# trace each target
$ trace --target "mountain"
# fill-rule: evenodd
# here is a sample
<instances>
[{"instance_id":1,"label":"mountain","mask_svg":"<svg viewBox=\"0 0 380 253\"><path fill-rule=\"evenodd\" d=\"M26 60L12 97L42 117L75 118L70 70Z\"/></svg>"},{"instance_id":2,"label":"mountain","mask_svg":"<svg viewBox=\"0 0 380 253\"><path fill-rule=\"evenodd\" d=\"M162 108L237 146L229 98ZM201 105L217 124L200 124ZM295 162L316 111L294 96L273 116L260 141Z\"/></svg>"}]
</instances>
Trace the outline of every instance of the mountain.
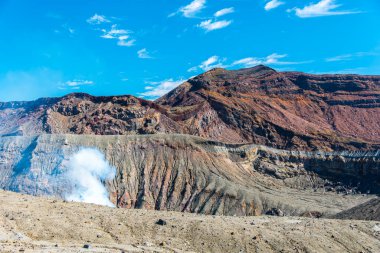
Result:
<instances>
[{"instance_id":1,"label":"mountain","mask_svg":"<svg viewBox=\"0 0 380 253\"><path fill-rule=\"evenodd\" d=\"M217 68L189 80L154 102L130 96L95 97L77 92L61 98L51 98L41 99L31 102L16 102L0 103L0 136L32 135L45 133L66 134L118 135L137 134L174 133L190 134L228 143L255 143L283 149L302 150L367 150L380 148L380 76L338 75L313 75L296 72L278 72L268 67L262 65L252 68L232 71Z\"/></svg>"},{"instance_id":2,"label":"mountain","mask_svg":"<svg viewBox=\"0 0 380 253\"><path fill-rule=\"evenodd\" d=\"M115 135L144 134L182 132L181 127L166 115L165 109L153 102L137 98L133 96L124 96L96 97L82 93L74 93L60 98L47 98L29 102L18 102L0 103L0 136L34 135L44 133L58 134L61 133L103 135Z\"/></svg>"},{"instance_id":3,"label":"mountain","mask_svg":"<svg viewBox=\"0 0 380 253\"><path fill-rule=\"evenodd\" d=\"M167 106L173 115L175 120L187 126L189 133L222 141L238 143L257 143L280 148L304 150L315 149L333 150L342 149L368 149L380 147L380 76L336 75L312 75L296 72L278 72L268 67L262 65L252 68L233 71L217 68L189 80L155 102L161 105Z\"/></svg>"},{"instance_id":4,"label":"mountain","mask_svg":"<svg viewBox=\"0 0 380 253\"><path fill-rule=\"evenodd\" d=\"M120 208L137 208L238 216L270 214L274 215L323 216L329 217L369 201L380 193L379 167L380 145L380 76L336 75L312 75L295 72L278 72L265 66L258 66L253 68L231 71L217 68L189 80L166 95L153 102L132 96L119 96L97 97L82 93L75 93L59 98L45 98L29 102L14 102L0 103L0 188L28 194L54 196L64 198L74 182L65 176L70 169L70 161L82 148L93 148L105 155L105 159L116 169L116 177L111 180L104 180L100 183L106 186L107 199Z\"/></svg>"}]
</instances>

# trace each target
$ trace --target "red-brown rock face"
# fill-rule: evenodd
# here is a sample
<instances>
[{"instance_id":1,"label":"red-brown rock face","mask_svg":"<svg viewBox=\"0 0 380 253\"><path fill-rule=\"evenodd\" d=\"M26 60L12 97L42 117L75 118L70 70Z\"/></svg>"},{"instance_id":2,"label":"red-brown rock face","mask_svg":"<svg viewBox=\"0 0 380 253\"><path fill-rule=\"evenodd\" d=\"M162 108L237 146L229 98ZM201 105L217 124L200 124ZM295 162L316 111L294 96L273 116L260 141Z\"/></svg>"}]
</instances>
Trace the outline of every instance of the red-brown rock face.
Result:
<instances>
[{"instance_id":1,"label":"red-brown rock face","mask_svg":"<svg viewBox=\"0 0 380 253\"><path fill-rule=\"evenodd\" d=\"M378 148L380 143L380 76L336 75L311 75L293 72L285 72L281 73L264 66L258 66L254 68L232 71L221 69L215 69L194 78L183 84L156 102L169 108L172 114L172 118L186 126L187 130L192 134L227 142L239 142L258 143L282 148L299 149L357 149Z\"/></svg>"},{"instance_id":2,"label":"red-brown rock face","mask_svg":"<svg viewBox=\"0 0 380 253\"><path fill-rule=\"evenodd\" d=\"M72 94L61 98L45 99L29 102L0 103L0 136L13 135L31 135L41 133L60 133L110 135L168 133L185 133L230 143L250 143L263 144L279 148L305 150L322 149L326 150L347 149L373 149L380 148L380 76L336 75L312 75L294 72L279 72L264 66L258 66L254 68L231 71L220 69L215 69L189 80L155 102L148 101L131 96L95 97L84 94Z\"/></svg>"},{"instance_id":3,"label":"red-brown rock face","mask_svg":"<svg viewBox=\"0 0 380 253\"><path fill-rule=\"evenodd\" d=\"M151 101L142 100L132 96L96 97L85 94L77 93L60 98L48 99L42 99L32 102L6 103L0 105L0 135L31 135L43 133L51 133L55 134L64 133L76 134L115 135L136 134L167 133L176 132L181 133L181 129L178 124L165 115L165 110Z\"/></svg>"}]
</instances>

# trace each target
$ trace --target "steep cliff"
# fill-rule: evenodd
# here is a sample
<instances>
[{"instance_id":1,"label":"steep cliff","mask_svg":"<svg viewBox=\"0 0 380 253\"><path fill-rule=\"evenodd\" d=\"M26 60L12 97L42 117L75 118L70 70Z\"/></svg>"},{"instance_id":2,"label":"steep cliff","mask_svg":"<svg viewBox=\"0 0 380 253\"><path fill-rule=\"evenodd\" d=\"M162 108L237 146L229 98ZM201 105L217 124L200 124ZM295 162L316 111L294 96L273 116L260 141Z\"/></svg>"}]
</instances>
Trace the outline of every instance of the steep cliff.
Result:
<instances>
[{"instance_id":1,"label":"steep cliff","mask_svg":"<svg viewBox=\"0 0 380 253\"><path fill-rule=\"evenodd\" d=\"M359 193L378 193L379 186L379 152L338 152L334 153L286 151L254 145L234 145L221 143L187 135L159 135L101 136L77 135L46 135L23 137L0 137L0 188L29 194L62 196L69 186L61 176L67 169L67 161L75 152L84 147L95 147L105 154L108 161L117 168L117 174L114 180L106 183L112 202L121 207L179 211L209 214L240 215L259 215L278 208L286 215L312 215L333 214L369 200L374 195L364 195Z\"/></svg>"}]
</instances>

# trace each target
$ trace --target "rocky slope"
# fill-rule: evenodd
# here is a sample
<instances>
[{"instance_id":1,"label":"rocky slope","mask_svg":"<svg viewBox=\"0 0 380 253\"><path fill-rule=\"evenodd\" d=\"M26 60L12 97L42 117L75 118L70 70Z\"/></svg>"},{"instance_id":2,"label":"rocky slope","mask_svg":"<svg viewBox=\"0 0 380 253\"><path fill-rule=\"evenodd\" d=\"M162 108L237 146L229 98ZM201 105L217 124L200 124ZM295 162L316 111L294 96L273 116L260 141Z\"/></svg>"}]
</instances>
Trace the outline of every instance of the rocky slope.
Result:
<instances>
[{"instance_id":1,"label":"rocky slope","mask_svg":"<svg viewBox=\"0 0 380 253\"><path fill-rule=\"evenodd\" d=\"M130 210L111 208L79 203L66 203L60 200L40 198L0 191L0 252L138 252L317 252L380 252L380 223L371 221L351 221L285 217L241 217L209 216L171 212L163 212L139 210ZM160 219L164 221L157 224Z\"/></svg>"},{"instance_id":2,"label":"rocky slope","mask_svg":"<svg viewBox=\"0 0 380 253\"><path fill-rule=\"evenodd\" d=\"M184 133L230 143L255 143L284 149L303 150L371 150L380 148L380 76L336 75L312 75L294 72L279 72L264 66L258 66L254 68L233 71L215 69L189 80L155 102L148 101L129 96L95 97L85 94L73 94L60 98L42 99L31 102L20 102L0 103L0 136L34 135L43 133L113 135L167 133Z\"/></svg>"},{"instance_id":3,"label":"rocky slope","mask_svg":"<svg viewBox=\"0 0 380 253\"><path fill-rule=\"evenodd\" d=\"M312 75L295 72L279 72L264 66L258 66L253 68L234 71L230 71L223 69L215 69L189 80L168 94L157 100L159 104L168 106L174 115L175 120L187 126L188 131L192 134L234 143L245 142L263 144L280 148L305 150L316 149L332 150L343 149L359 149L378 148L380 141L380 76L336 75Z\"/></svg>"},{"instance_id":4,"label":"rocky slope","mask_svg":"<svg viewBox=\"0 0 380 253\"><path fill-rule=\"evenodd\" d=\"M171 119L165 115L165 110L155 103L131 96L96 97L81 93L74 93L61 98L53 98L41 99L29 102L16 102L0 103L0 136L17 136L24 135L28 136L43 133L53 133L62 134L66 133L77 134L112 135L138 134L175 132L182 133L181 127Z\"/></svg>"},{"instance_id":5,"label":"rocky slope","mask_svg":"<svg viewBox=\"0 0 380 253\"><path fill-rule=\"evenodd\" d=\"M365 220L373 220L380 221L380 198L374 198L374 199L359 205L352 208L339 213L333 216L333 218L344 219Z\"/></svg>"},{"instance_id":6,"label":"rocky slope","mask_svg":"<svg viewBox=\"0 0 380 253\"><path fill-rule=\"evenodd\" d=\"M248 216L268 213L276 214L311 216L331 215L365 202L375 196L370 194L379 193L380 183L378 175L380 167L380 152L312 152L286 151L255 145L231 145L187 135L157 135L105 136L77 135L45 135L25 137L0 137L0 188L29 194L63 196L68 189L68 184L61 176L67 169L68 159L82 147L95 147L105 154L108 161L117 168L117 174L115 179L106 183L112 202L119 207L177 211L210 214Z\"/></svg>"}]
</instances>

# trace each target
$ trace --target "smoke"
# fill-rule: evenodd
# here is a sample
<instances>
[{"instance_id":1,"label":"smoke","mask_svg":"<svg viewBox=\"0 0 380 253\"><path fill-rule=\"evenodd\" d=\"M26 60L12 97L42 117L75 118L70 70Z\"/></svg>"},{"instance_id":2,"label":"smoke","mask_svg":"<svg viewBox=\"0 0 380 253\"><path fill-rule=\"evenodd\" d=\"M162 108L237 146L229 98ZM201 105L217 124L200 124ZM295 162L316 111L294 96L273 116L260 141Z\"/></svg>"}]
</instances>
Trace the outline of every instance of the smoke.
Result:
<instances>
[{"instance_id":1,"label":"smoke","mask_svg":"<svg viewBox=\"0 0 380 253\"><path fill-rule=\"evenodd\" d=\"M109 199L109 195L107 190L103 183L106 180L111 180L115 177L116 169L109 165L102 153L96 149L90 148L83 148L69 159L68 170L65 176L67 181L71 184L71 192L65 196L65 200L72 201L90 203L114 207L113 203Z\"/></svg>"}]
</instances>

